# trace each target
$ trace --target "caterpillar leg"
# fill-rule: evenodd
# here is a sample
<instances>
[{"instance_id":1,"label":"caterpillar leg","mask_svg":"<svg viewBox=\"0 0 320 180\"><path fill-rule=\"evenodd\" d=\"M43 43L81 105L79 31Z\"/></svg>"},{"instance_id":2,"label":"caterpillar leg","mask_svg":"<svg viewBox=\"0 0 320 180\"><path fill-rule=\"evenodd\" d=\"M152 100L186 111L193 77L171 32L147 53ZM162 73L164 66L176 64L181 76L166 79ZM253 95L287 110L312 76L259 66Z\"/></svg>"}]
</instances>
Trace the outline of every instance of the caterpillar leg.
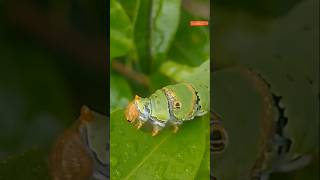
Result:
<instances>
[{"instance_id":1,"label":"caterpillar leg","mask_svg":"<svg viewBox=\"0 0 320 180\"><path fill-rule=\"evenodd\" d=\"M160 130L163 128L157 125L154 125L153 128L152 132L152 136L156 136L160 131Z\"/></svg>"},{"instance_id":2,"label":"caterpillar leg","mask_svg":"<svg viewBox=\"0 0 320 180\"><path fill-rule=\"evenodd\" d=\"M143 124L146 122L139 119L138 120L136 126L137 129L140 129L143 125Z\"/></svg>"},{"instance_id":3,"label":"caterpillar leg","mask_svg":"<svg viewBox=\"0 0 320 180\"><path fill-rule=\"evenodd\" d=\"M179 125L177 124L173 124L173 133L177 133L179 130Z\"/></svg>"}]
</instances>

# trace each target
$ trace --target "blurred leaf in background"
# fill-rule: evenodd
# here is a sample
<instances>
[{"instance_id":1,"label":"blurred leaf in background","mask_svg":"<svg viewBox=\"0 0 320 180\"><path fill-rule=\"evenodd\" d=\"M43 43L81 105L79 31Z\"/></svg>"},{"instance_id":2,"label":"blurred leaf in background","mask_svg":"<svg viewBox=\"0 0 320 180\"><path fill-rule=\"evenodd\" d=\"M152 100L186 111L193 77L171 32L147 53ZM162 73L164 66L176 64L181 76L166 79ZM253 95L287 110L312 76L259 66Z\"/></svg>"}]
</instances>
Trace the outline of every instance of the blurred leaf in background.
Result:
<instances>
[{"instance_id":1,"label":"blurred leaf in background","mask_svg":"<svg viewBox=\"0 0 320 180\"><path fill-rule=\"evenodd\" d=\"M167 53L171 45L173 40L176 33L180 18L180 12L181 0L160 0L158 1L153 1L151 9L150 34L150 49L152 64L152 69L155 69L161 62L165 60Z\"/></svg>"},{"instance_id":2,"label":"blurred leaf in background","mask_svg":"<svg viewBox=\"0 0 320 180\"><path fill-rule=\"evenodd\" d=\"M200 27L202 26L190 28L189 23L190 20L207 20L203 18L196 17L188 12L186 10L182 9L180 14L181 18L175 38L170 49L168 53L168 58L187 65L194 66L199 66L201 63L209 58L210 44L210 39L208 29L207 27Z\"/></svg>"},{"instance_id":3,"label":"blurred leaf in background","mask_svg":"<svg viewBox=\"0 0 320 180\"><path fill-rule=\"evenodd\" d=\"M119 75L112 74L112 75L110 78L110 84L112 84L112 86L110 86L110 112L112 112L117 108L123 108L126 106L133 96L129 85L126 80L118 76Z\"/></svg>"},{"instance_id":4,"label":"blurred leaf in background","mask_svg":"<svg viewBox=\"0 0 320 180\"><path fill-rule=\"evenodd\" d=\"M125 55L132 47L132 25L129 18L124 10L120 4L115 0L111 0L110 3L110 56L110 60L114 59L113 58Z\"/></svg>"}]
</instances>

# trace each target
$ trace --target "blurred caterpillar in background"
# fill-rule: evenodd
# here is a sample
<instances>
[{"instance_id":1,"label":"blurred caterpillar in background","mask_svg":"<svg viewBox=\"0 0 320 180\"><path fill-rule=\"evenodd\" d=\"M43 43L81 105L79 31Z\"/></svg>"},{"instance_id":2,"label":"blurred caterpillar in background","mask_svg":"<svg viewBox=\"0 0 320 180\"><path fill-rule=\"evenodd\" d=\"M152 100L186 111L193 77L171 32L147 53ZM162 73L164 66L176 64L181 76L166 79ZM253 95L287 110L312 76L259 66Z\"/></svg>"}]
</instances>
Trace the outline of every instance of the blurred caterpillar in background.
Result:
<instances>
[{"instance_id":1,"label":"blurred caterpillar in background","mask_svg":"<svg viewBox=\"0 0 320 180\"><path fill-rule=\"evenodd\" d=\"M52 149L49 160L50 172L53 180L105 180L109 178L108 142L107 128L107 117L90 110L86 105L81 108L80 116L71 127L65 130L57 139Z\"/></svg>"}]
</instances>

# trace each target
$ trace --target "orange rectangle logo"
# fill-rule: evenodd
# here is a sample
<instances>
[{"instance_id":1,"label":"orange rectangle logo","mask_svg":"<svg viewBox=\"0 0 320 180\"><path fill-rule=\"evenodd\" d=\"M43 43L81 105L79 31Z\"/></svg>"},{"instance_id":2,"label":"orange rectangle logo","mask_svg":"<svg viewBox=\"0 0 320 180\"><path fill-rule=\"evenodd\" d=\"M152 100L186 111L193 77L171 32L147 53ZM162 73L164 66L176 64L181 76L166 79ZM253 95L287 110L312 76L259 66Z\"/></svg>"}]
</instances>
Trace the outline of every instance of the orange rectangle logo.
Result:
<instances>
[{"instance_id":1,"label":"orange rectangle logo","mask_svg":"<svg viewBox=\"0 0 320 180\"><path fill-rule=\"evenodd\" d=\"M196 21L190 21L190 26L208 26L208 21L203 20L200 20Z\"/></svg>"}]
</instances>

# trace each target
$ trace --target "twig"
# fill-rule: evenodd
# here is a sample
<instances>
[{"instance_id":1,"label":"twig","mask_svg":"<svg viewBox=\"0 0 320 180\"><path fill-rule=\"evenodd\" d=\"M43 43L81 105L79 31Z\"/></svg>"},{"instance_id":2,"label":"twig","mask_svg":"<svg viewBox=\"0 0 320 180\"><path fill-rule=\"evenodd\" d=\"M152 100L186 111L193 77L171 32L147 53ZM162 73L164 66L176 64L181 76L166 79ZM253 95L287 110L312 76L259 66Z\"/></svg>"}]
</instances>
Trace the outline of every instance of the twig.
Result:
<instances>
[{"instance_id":1,"label":"twig","mask_svg":"<svg viewBox=\"0 0 320 180\"><path fill-rule=\"evenodd\" d=\"M112 63L111 67L115 70L120 73L124 76L146 87L150 86L149 85L149 78L143 74L137 72L133 70L128 68L116 60L113 60Z\"/></svg>"}]
</instances>

